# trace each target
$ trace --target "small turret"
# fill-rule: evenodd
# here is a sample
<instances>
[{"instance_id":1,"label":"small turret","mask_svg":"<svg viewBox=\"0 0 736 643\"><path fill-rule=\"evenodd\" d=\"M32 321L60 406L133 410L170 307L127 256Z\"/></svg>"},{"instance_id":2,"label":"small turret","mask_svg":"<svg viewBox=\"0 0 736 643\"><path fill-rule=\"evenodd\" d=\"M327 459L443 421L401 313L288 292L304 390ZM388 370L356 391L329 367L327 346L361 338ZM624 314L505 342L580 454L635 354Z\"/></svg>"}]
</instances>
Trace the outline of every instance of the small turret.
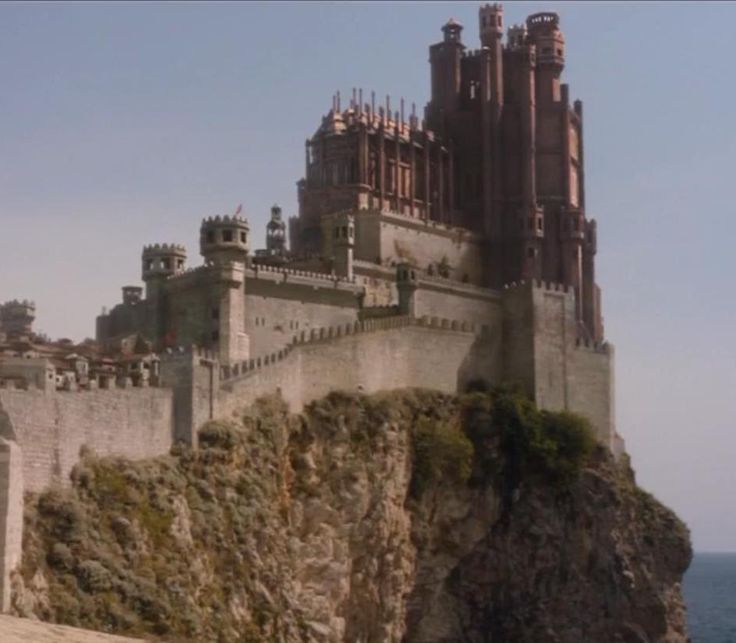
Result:
<instances>
[{"instance_id":1,"label":"small turret","mask_svg":"<svg viewBox=\"0 0 736 643\"><path fill-rule=\"evenodd\" d=\"M142 288L138 286L122 286L122 298L124 306L134 306L141 302L143 292Z\"/></svg>"},{"instance_id":2,"label":"small turret","mask_svg":"<svg viewBox=\"0 0 736 643\"><path fill-rule=\"evenodd\" d=\"M278 205L274 204L271 209L271 218L266 227L266 248L269 256L282 256L285 254L286 232L286 225L282 218L282 210Z\"/></svg>"},{"instance_id":3,"label":"small turret","mask_svg":"<svg viewBox=\"0 0 736 643\"><path fill-rule=\"evenodd\" d=\"M142 253L142 280L147 283L150 279L162 277L166 278L183 271L186 263L186 248L182 245L165 243L161 244L156 244L144 246Z\"/></svg>"},{"instance_id":4,"label":"small turret","mask_svg":"<svg viewBox=\"0 0 736 643\"><path fill-rule=\"evenodd\" d=\"M349 280L353 279L353 255L355 243L355 229L354 216L350 214L342 214L337 217L335 221L333 234L334 238L333 244L334 252L334 268L336 274Z\"/></svg>"},{"instance_id":5,"label":"small turret","mask_svg":"<svg viewBox=\"0 0 736 643\"><path fill-rule=\"evenodd\" d=\"M456 43L461 43L461 34L463 26L452 18L450 18L446 24L442 28L444 36L444 42L449 43L458 42Z\"/></svg>"},{"instance_id":6,"label":"small turret","mask_svg":"<svg viewBox=\"0 0 736 643\"><path fill-rule=\"evenodd\" d=\"M203 219L200 230L200 252L207 263L222 264L232 262L245 263L248 255L249 227L246 219L236 215L219 216Z\"/></svg>"},{"instance_id":7,"label":"small turret","mask_svg":"<svg viewBox=\"0 0 736 643\"><path fill-rule=\"evenodd\" d=\"M402 262L397 265L397 270L396 275L400 314L414 317L416 312L415 309L416 305L415 294L418 286L417 279L417 272L414 266L406 262Z\"/></svg>"},{"instance_id":8,"label":"small turret","mask_svg":"<svg viewBox=\"0 0 736 643\"><path fill-rule=\"evenodd\" d=\"M515 24L507 29L507 48L514 50L520 49L525 45L527 37L527 29L525 24Z\"/></svg>"}]
</instances>

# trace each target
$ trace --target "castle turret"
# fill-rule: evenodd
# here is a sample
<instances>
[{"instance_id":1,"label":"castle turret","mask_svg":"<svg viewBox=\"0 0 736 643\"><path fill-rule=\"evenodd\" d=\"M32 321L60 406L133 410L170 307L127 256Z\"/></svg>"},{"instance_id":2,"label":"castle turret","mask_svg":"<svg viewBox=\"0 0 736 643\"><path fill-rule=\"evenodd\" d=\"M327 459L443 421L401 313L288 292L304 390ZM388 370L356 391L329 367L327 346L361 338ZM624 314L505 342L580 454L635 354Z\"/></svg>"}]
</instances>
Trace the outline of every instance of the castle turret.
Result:
<instances>
[{"instance_id":1,"label":"castle turret","mask_svg":"<svg viewBox=\"0 0 736 643\"><path fill-rule=\"evenodd\" d=\"M200 252L207 263L222 264L231 262L246 263L248 254L249 227L246 219L236 215L230 216L219 216L203 219L200 230Z\"/></svg>"},{"instance_id":2,"label":"castle turret","mask_svg":"<svg viewBox=\"0 0 736 643\"><path fill-rule=\"evenodd\" d=\"M286 225L282 217L282 210L278 205L274 204L271 209L271 218L266 227L266 248L268 256L284 256L286 249Z\"/></svg>"},{"instance_id":3,"label":"castle turret","mask_svg":"<svg viewBox=\"0 0 736 643\"><path fill-rule=\"evenodd\" d=\"M123 305L128 306L134 306L140 303L142 299L143 291L142 287L136 286L122 286L122 297Z\"/></svg>"},{"instance_id":4,"label":"castle turret","mask_svg":"<svg viewBox=\"0 0 736 643\"><path fill-rule=\"evenodd\" d=\"M35 318L35 306L34 302L26 300L11 300L0 306L0 330L9 338L29 337L32 333L32 325Z\"/></svg>"},{"instance_id":5,"label":"castle turret","mask_svg":"<svg viewBox=\"0 0 736 643\"><path fill-rule=\"evenodd\" d=\"M443 41L430 47L431 83L431 100L428 111L428 118L431 127L440 132L444 130L444 119L446 114L453 112L457 109L460 97L461 77L461 58L465 48L461 41L462 25L451 18L442 28L443 36Z\"/></svg>"},{"instance_id":6,"label":"castle turret","mask_svg":"<svg viewBox=\"0 0 736 643\"><path fill-rule=\"evenodd\" d=\"M349 280L353 279L353 258L355 242L355 229L354 216L350 214L342 214L335 218L333 238L334 260L334 270L336 274Z\"/></svg>"},{"instance_id":7,"label":"castle turret","mask_svg":"<svg viewBox=\"0 0 736 643\"><path fill-rule=\"evenodd\" d=\"M537 101L541 104L560 101L561 97L560 86L560 76L564 66L565 43L563 34L559 28L559 15L552 12L543 12L531 15L527 19L528 39L535 44L537 49Z\"/></svg>"},{"instance_id":8,"label":"castle turret","mask_svg":"<svg viewBox=\"0 0 736 643\"><path fill-rule=\"evenodd\" d=\"M142 279L146 285L146 299L155 299L159 293L162 282L185 269L186 259L186 248L182 245L165 243L144 246L141 257L142 263Z\"/></svg>"},{"instance_id":9,"label":"castle turret","mask_svg":"<svg viewBox=\"0 0 736 643\"><path fill-rule=\"evenodd\" d=\"M206 262L210 267L209 304L210 331L206 343L219 353L219 358L222 363L226 364L247 359L249 355L249 341L245 329L245 271L248 260L248 237L249 227L246 219L236 215L230 216L209 217L202 221L200 232L200 250Z\"/></svg>"},{"instance_id":10,"label":"castle turret","mask_svg":"<svg viewBox=\"0 0 736 643\"><path fill-rule=\"evenodd\" d=\"M415 266L405 262L397 264L397 271L396 275L399 304L399 311L401 315L416 316L416 301L415 294L418 286L416 270Z\"/></svg>"}]
</instances>

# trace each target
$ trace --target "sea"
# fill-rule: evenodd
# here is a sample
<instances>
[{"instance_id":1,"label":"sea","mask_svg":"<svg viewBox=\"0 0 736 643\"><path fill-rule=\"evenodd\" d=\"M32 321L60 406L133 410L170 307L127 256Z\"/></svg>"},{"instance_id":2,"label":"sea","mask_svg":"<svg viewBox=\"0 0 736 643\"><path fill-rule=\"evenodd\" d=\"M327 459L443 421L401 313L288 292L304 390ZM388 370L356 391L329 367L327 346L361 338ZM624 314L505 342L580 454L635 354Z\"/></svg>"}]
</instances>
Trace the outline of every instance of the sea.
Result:
<instances>
[{"instance_id":1,"label":"sea","mask_svg":"<svg viewBox=\"0 0 736 643\"><path fill-rule=\"evenodd\" d=\"M689 631L693 643L736 643L736 553L696 553L690 567L685 576L683 590L688 612Z\"/></svg>"}]
</instances>

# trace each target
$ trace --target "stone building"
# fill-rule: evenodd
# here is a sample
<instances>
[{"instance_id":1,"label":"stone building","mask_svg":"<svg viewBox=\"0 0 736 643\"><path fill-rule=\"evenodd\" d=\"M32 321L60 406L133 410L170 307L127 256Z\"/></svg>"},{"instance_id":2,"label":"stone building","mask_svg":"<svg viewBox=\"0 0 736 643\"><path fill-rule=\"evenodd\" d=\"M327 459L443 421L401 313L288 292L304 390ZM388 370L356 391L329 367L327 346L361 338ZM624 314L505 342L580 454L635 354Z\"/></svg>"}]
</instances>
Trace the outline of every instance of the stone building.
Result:
<instances>
[{"instance_id":1,"label":"stone building","mask_svg":"<svg viewBox=\"0 0 736 643\"><path fill-rule=\"evenodd\" d=\"M272 207L265 248L252 253L248 222L240 213L203 219L200 229L201 266L188 269L185 247L170 242L144 246L141 258L145 295L139 286L124 286L122 302L97 319L97 340L104 348L138 333L158 352L195 345L211 353L228 372L284 351L301 337L318 338L323 330L383 319L443 320L476 329L477 339L460 372L453 372L453 388L461 388L473 377L491 384L511 380L520 382L540 405L577 410L596 418L602 439L610 444L614 435L610 348L603 340L599 290L594 281L595 223L585 216L581 102L570 105L568 87L560 82L565 44L556 13L530 15L525 25L510 27L504 44L501 6L487 4L479 9L480 50L467 51L461 40L462 26L452 19L442 28L442 41L429 47L432 85L431 98L421 122L413 105L407 119L402 101L394 112L387 97L385 108L355 89L345 110L338 94L306 148L305 177L298 182L299 214L289 220L290 249L286 247L286 226L279 206ZM595 382L598 394L577 399L572 381ZM581 357L584 346L592 348L594 356Z\"/></svg>"},{"instance_id":2,"label":"stone building","mask_svg":"<svg viewBox=\"0 0 736 643\"><path fill-rule=\"evenodd\" d=\"M490 4L479 8L481 49L469 53L461 41L462 27L452 19L442 28L443 40L430 47L432 97L420 122L413 105L408 118L387 99L385 108L356 90L344 110L338 93L314 136L307 141L305 176L298 183L299 213L286 224L277 205L272 210L264 248L251 253L249 222L239 213L205 218L200 224L200 265L188 268L186 248L173 242L145 246L140 257L143 286L124 285L121 302L97 318L96 346L35 343L30 329L36 309L28 302L10 302L0 307L0 505L0 611L9 605L10 570L20 561L23 492L66 483L84 445L101 454L141 458L167 453L177 440L197 446L198 428L208 419L234 417L260 396L279 392L293 411L335 389L371 392L406 387L423 387L453 392L478 384L518 383L541 408L573 411L589 417L600 441L619 455L625 448L615 429L612 347L604 341L599 290L595 283L596 226L585 214L582 107L578 100L570 108L568 87L560 83L565 45L556 13L535 14L502 39L502 8Z\"/></svg>"}]
</instances>

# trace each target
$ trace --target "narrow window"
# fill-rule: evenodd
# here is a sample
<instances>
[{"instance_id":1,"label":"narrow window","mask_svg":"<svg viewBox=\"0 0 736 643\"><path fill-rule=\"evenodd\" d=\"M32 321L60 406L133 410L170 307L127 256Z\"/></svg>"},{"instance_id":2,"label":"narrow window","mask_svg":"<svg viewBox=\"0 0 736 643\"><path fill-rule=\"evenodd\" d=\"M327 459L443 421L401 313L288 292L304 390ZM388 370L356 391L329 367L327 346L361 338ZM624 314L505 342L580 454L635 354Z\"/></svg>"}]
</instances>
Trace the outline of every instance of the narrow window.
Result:
<instances>
[{"instance_id":1,"label":"narrow window","mask_svg":"<svg viewBox=\"0 0 736 643\"><path fill-rule=\"evenodd\" d=\"M161 261L163 269L168 270L170 269L171 265L170 259L168 258L163 258Z\"/></svg>"},{"instance_id":2,"label":"narrow window","mask_svg":"<svg viewBox=\"0 0 736 643\"><path fill-rule=\"evenodd\" d=\"M215 238L214 231L208 231L206 237L207 244L208 243L213 243L215 242Z\"/></svg>"},{"instance_id":3,"label":"narrow window","mask_svg":"<svg viewBox=\"0 0 736 643\"><path fill-rule=\"evenodd\" d=\"M245 244L246 242L246 233L241 231L240 236L241 243Z\"/></svg>"},{"instance_id":4,"label":"narrow window","mask_svg":"<svg viewBox=\"0 0 736 643\"><path fill-rule=\"evenodd\" d=\"M223 233L223 241L226 242L232 242L233 240L233 231L231 230L224 230Z\"/></svg>"}]
</instances>

